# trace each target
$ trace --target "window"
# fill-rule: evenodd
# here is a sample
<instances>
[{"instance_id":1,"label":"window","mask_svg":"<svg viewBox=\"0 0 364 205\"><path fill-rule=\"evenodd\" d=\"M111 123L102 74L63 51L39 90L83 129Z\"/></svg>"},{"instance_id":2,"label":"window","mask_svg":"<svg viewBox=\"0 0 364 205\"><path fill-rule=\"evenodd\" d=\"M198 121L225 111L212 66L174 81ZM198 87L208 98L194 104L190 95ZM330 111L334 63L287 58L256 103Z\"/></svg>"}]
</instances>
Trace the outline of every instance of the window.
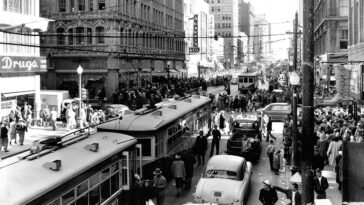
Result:
<instances>
[{"instance_id":1,"label":"window","mask_svg":"<svg viewBox=\"0 0 364 205\"><path fill-rule=\"evenodd\" d=\"M340 43L340 49L347 49L348 45L348 30L341 30Z\"/></svg>"},{"instance_id":2,"label":"window","mask_svg":"<svg viewBox=\"0 0 364 205\"><path fill-rule=\"evenodd\" d=\"M59 12L65 12L66 10L66 0L60 0L58 1L59 5Z\"/></svg>"},{"instance_id":3,"label":"window","mask_svg":"<svg viewBox=\"0 0 364 205\"><path fill-rule=\"evenodd\" d=\"M92 28L87 28L87 44L92 44Z\"/></svg>"},{"instance_id":4,"label":"window","mask_svg":"<svg viewBox=\"0 0 364 205\"><path fill-rule=\"evenodd\" d=\"M77 196L79 196L86 192L88 189L88 181L86 181L84 182L78 186L77 186L76 190Z\"/></svg>"},{"instance_id":5,"label":"window","mask_svg":"<svg viewBox=\"0 0 364 205\"><path fill-rule=\"evenodd\" d=\"M68 29L68 43L69 45L73 45L74 41L73 40L73 28L69 28L71 29Z\"/></svg>"},{"instance_id":6,"label":"window","mask_svg":"<svg viewBox=\"0 0 364 205\"><path fill-rule=\"evenodd\" d=\"M79 11L85 11L85 0L79 0Z\"/></svg>"},{"instance_id":7,"label":"window","mask_svg":"<svg viewBox=\"0 0 364 205\"><path fill-rule=\"evenodd\" d=\"M65 43L65 38L64 34L65 30L64 28L57 28L57 45L64 45Z\"/></svg>"},{"instance_id":8,"label":"window","mask_svg":"<svg viewBox=\"0 0 364 205\"><path fill-rule=\"evenodd\" d=\"M100 200L100 187L98 186L96 187L92 190L89 192L89 204L92 205L99 205L100 203L99 204Z\"/></svg>"},{"instance_id":9,"label":"window","mask_svg":"<svg viewBox=\"0 0 364 205\"><path fill-rule=\"evenodd\" d=\"M99 11L100 10L105 10L105 0L98 0Z\"/></svg>"},{"instance_id":10,"label":"window","mask_svg":"<svg viewBox=\"0 0 364 205\"><path fill-rule=\"evenodd\" d=\"M92 11L93 11L93 1L89 1L89 10Z\"/></svg>"},{"instance_id":11,"label":"window","mask_svg":"<svg viewBox=\"0 0 364 205\"><path fill-rule=\"evenodd\" d=\"M226 170L207 170L206 173L205 178L215 178L228 179L232 179L236 180L237 178L237 172Z\"/></svg>"},{"instance_id":12,"label":"window","mask_svg":"<svg viewBox=\"0 0 364 205\"><path fill-rule=\"evenodd\" d=\"M70 202L75 199L75 192L73 188L72 190L63 195L62 195L61 199L62 197L62 205L66 205Z\"/></svg>"},{"instance_id":13,"label":"window","mask_svg":"<svg viewBox=\"0 0 364 205\"><path fill-rule=\"evenodd\" d=\"M76 30L76 44L84 44L84 28L82 27L77 27Z\"/></svg>"},{"instance_id":14,"label":"window","mask_svg":"<svg viewBox=\"0 0 364 205\"><path fill-rule=\"evenodd\" d=\"M70 0L71 13L72 12L76 11L75 10L74 8L75 4L74 0Z\"/></svg>"},{"instance_id":15,"label":"window","mask_svg":"<svg viewBox=\"0 0 364 205\"><path fill-rule=\"evenodd\" d=\"M101 44L101 43L105 43L104 34L104 27L97 27L96 30L96 39L97 39L96 43Z\"/></svg>"}]
</instances>

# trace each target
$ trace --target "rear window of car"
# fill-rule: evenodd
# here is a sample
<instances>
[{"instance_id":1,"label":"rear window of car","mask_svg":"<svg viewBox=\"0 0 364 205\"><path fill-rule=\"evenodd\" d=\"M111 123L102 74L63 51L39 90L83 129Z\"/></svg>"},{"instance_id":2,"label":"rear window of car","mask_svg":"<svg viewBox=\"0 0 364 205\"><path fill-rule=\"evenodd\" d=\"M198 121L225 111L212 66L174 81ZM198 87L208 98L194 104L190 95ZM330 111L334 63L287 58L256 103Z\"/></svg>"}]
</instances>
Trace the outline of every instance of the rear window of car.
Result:
<instances>
[{"instance_id":1,"label":"rear window of car","mask_svg":"<svg viewBox=\"0 0 364 205\"><path fill-rule=\"evenodd\" d=\"M231 179L235 180L237 177L237 172L226 170L207 170L206 173L205 178L216 178L227 179Z\"/></svg>"},{"instance_id":2,"label":"rear window of car","mask_svg":"<svg viewBox=\"0 0 364 205\"><path fill-rule=\"evenodd\" d=\"M289 111L290 106L280 105L275 105L273 106L272 106L270 110L275 111Z\"/></svg>"}]
</instances>

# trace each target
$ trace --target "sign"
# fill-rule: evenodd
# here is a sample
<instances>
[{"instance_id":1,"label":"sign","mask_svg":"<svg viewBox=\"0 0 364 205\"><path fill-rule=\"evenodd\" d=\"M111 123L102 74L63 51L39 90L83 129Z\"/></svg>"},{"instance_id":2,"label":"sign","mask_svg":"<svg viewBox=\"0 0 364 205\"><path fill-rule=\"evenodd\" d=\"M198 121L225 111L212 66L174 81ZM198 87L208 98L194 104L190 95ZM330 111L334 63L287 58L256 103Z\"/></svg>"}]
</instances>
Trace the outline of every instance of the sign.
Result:
<instances>
[{"instance_id":1,"label":"sign","mask_svg":"<svg viewBox=\"0 0 364 205\"><path fill-rule=\"evenodd\" d=\"M0 115L1 118L5 116L9 115L10 111L16 109L17 105L17 100L13 99L15 100L11 100L3 101L1 102Z\"/></svg>"},{"instance_id":2,"label":"sign","mask_svg":"<svg viewBox=\"0 0 364 205\"><path fill-rule=\"evenodd\" d=\"M190 47L189 50L190 53L199 53L200 52L200 48L198 47Z\"/></svg>"},{"instance_id":3,"label":"sign","mask_svg":"<svg viewBox=\"0 0 364 205\"><path fill-rule=\"evenodd\" d=\"M193 47L198 47L198 15L196 15L198 14L194 15L193 20Z\"/></svg>"},{"instance_id":4,"label":"sign","mask_svg":"<svg viewBox=\"0 0 364 205\"><path fill-rule=\"evenodd\" d=\"M43 57L33 57L13 56L0 56L0 73L9 72L39 72L41 71L46 72L47 65L46 64L46 59Z\"/></svg>"}]
</instances>

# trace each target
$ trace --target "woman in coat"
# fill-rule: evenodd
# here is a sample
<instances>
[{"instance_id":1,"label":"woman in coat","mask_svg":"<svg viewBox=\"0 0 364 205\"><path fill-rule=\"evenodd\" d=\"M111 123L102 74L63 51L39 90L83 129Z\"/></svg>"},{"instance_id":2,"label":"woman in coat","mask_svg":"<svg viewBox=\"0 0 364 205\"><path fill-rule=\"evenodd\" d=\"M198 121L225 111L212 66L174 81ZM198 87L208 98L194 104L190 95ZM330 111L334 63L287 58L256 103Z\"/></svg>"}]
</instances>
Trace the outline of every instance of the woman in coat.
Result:
<instances>
[{"instance_id":1,"label":"woman in coat","mask_svg":"<svg viewBox=\"0 0 364 205\"><path fill-rule=\"evenodd\" d=\"M221 111L221 113L219 117L219 127L222 132L224 132L225 126L225 122L224 111Z\"/></svg>"},{"instance_id":2,"label":"woman in coat","mask_svg":"<svg viewBox=\"0 0 364 205\"><path fill-rule=\"evenodd\" d=\"M328 161L330 166L335 166L336 164L335 159L339 154L339 150L340 150L342 145L342 141L337 137L335 137L330 143L329 147L327 151Z\"/></svg>"},{"instance_id":3,"label":"woman in coat","mask_svg":"<svg viewBox=\"0 0 364 205\"><path fill-rule=\"evenodd\" d=\"M16 129L18 130L19 134L19 141L20 145L23 145L25 136L25 132L27 132L28 131L27 126L24 122L23 120L20 120L18 124Z\"/></svg>"},{"instance_id":4,"label":"woman in coat","mask_svg":"<svg viewBox=\"0 0 364 205\"><path fill-rule=\"evenodd\" d=\"M277 175L279 174L280 164L281 157L280 156L280 150L276 150L274 153L273 160L273 172L274 170Z\"/></svg>"}]
</instances>

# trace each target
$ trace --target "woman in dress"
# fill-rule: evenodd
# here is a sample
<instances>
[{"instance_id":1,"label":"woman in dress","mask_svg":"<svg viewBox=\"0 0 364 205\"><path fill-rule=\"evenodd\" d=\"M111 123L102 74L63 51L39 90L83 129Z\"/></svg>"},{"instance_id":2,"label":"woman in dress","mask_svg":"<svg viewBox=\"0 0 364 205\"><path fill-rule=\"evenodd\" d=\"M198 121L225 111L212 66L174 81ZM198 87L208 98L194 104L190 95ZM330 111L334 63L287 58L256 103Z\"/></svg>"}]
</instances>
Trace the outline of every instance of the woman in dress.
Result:
<instances>
[{"instance_id":1,"label":"woman in dress","mask_svg":"<svg viewBox=\"0 0 364 205\"><path fill-rule=\"evenodd\" d=\"M336 158L339 154L339 152L342 146L342 142L339 137L335 137L330 143L329 147L327 151L328 161L330 166L335 166L336 164L335 160Z\"/></svg>"}]
</instances>

